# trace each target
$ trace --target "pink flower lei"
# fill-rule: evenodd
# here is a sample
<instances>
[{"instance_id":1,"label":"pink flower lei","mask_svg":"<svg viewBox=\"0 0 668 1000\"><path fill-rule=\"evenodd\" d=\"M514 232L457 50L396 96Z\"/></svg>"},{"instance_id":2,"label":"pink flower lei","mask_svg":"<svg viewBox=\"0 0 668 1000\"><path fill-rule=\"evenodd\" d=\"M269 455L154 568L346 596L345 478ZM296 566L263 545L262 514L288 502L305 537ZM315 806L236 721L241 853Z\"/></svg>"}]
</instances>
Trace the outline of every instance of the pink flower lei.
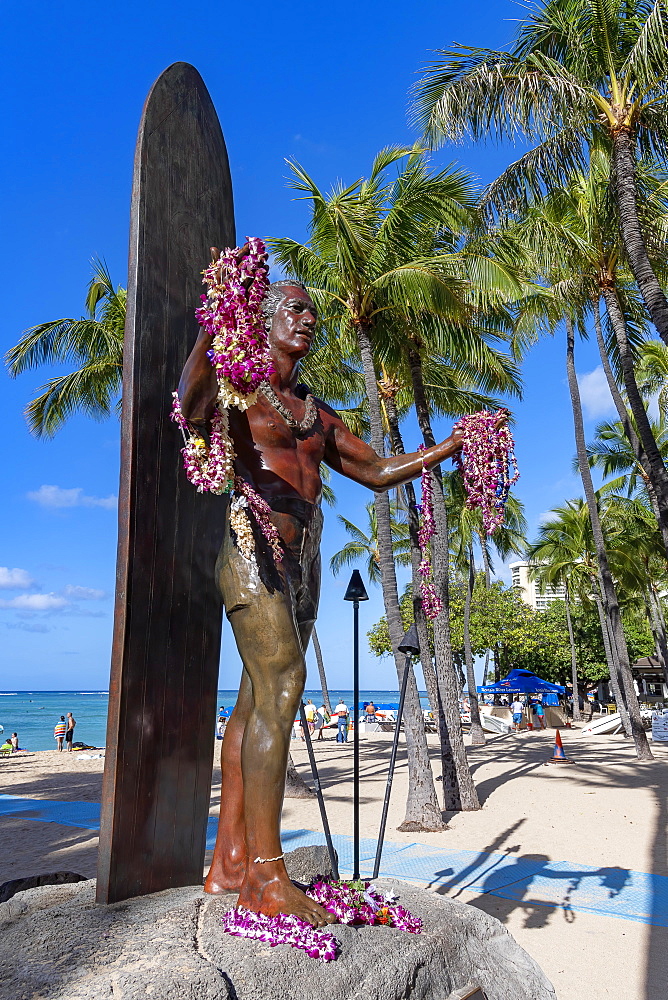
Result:
<instances>
[{"instance_id":1,"label":"pink flower lei","mask_svg":"<svg viewBox=\"0 0 668 1000\"><path fill-rule=\"evenodd\" d=\"M396 896L389 894L383 895L368 882L337 882L317 881L308 888L307 895L337 917L338 922L349 925L384 925L415 934L422 931L422 921L396 902ZM337 958L340 950L337 940L329 930L314 928L304 920L293 915L280 914L270 917L238 907L227 912L222 919L223 930L232 935L260 940L274 947L280 944L287 944L303 950L311 957L327 962Z\"/></svg>"},{"instance_id":2,"label":"pink flower lei","mask_svg":"<svg viewBox=\"0 0 668 1000\"><path fill-rule=\"evenodd\" d=\"M482 411L462 417L454 426L463 433L462 451L455 459L462 473L467 496L466 504L468 508L480 507L484 529L487 535L493 534L504 522L505 506L510 489L519 478L519 474L514 449L513 437L506 423L496 427L497 419L507 411L500 410L495 413Z\"/></svg>"},{"instance_id":3,"label":"pink flower lei","mask_svg":"<svg viewBox=\"0 0 668 1000\"><path fill-rule=\"evenodd\" d=\"M433 576L433 569L431 557L431 538L435 535L436 531L433 508L433 487L432 474L423 462L421 482L421 515L418 536L421 553L421 559L419 571L422 578L420 586L420 594L422 606L425 616L432 621L437 617L443 609L442 601L436 591ZM418 450L423 451L425 445L421 445Z\"/></svg>"},{"instance_id":4,"label":"pink flower lei","mask_svg":"<svg viewBox=\"0 0 668 1000\"><path fill-rule=\"evenodd\" d=\"M199 492L231 493L230 522L240 549L247 558L252 558L255 550L253 531L249 517L251 513L278 562L283 555L278 532L271 521L269 505L234 471L235 451L229 431L229 408L233 406L243 411L256 401L260 384L274 371L269 349L262 306L269 285L265 246L259 238L248 238L248 251L239 261L237 248L227 249L203 273L203 283L209 286L207 294L201 296L203 305L196 310L197 321L212 336L212 347L207 353L215 370L218 388L208 447L201 434L193 430L183 415L178 393L174 391L171 418L181 429L184 439L183 457L186 476Z\"/></svg>"}]
</instances>

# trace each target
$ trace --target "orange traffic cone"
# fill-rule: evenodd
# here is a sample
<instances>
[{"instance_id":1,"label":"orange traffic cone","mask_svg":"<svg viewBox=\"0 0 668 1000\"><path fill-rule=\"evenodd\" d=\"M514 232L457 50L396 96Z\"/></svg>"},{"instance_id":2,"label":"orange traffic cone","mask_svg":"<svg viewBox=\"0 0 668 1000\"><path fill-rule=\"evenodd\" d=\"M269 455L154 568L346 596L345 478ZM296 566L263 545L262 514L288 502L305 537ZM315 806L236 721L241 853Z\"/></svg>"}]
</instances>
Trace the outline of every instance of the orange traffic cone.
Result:
<instances>
[{"instance_id":1,"label":"orange traffic cone","mask_svg":"<svg viewBox=\"0 0 668 1000\"><path fill-rule=\"evenodd\" d=\"M559 729L557 729L553 756L547 760L551 762L566 764L571 764L575 762L566 758L564 751Z\"/></svg>"}]
</instances>

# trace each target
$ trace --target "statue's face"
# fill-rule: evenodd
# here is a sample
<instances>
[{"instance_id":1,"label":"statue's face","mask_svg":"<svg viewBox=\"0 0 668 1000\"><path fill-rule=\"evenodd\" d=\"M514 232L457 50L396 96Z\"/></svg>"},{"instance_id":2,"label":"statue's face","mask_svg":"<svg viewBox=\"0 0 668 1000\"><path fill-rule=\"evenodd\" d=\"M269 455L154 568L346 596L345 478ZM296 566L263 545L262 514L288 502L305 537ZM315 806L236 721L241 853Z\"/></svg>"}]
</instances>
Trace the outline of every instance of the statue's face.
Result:
<instances>
[{"instance_id":1,"label":"statue's face","mask_svg":"<svg viewBox=\"0 0 668 1000\"><path fill-rule=\"evenodd\" d=\"M284 296L276 310L268 337L270 346L299 359L306 356L310 349L317 321L317 310L308 293L297 286L284 286Z\"/></svg>"}]
</instances>

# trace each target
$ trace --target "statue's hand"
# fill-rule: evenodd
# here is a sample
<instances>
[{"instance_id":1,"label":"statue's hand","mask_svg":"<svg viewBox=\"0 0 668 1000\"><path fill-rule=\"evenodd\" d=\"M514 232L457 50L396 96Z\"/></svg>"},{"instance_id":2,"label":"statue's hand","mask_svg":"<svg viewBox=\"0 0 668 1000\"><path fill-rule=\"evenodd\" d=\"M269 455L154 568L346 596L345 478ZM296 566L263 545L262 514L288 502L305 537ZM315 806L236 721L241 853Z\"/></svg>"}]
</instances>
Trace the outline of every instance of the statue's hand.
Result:
<instances>
[{"instance_id":1,"label":"statue's hand","mask_svg":"<svg viewBox=\"0 0 668 1000\"><path fill-rule=\"evenodd\" d=\"M250 253L250 249L248 243L246 243L238 249L235 255L235 259L239 262ZM210 251L212 256L212 263L216 263L220 257L221 251L216 247L210 247ZM219 284L223 284L227 277L222 268L218 268L216 276ZM245 288L248 289L254 280L250 275L243 282ZM267 254L261 255L265 262L268 258Z\"/></svg>"}]
</instances>

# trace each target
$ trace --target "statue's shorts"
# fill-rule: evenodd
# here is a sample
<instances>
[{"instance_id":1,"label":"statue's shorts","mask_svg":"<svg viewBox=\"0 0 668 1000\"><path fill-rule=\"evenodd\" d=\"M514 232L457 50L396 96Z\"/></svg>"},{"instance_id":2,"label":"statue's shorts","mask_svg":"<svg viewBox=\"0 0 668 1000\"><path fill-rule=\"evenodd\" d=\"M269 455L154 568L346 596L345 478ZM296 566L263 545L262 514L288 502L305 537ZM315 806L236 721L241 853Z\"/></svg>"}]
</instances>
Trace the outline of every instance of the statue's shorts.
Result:
<instances>
[{"instance_id":1,"label":"statue's shorts","mask_svg":"<svg viewBox=\"0 0 668 1000\"><path fill-rule=\"evenodd\" d=\"M228 520L223 543L216 563L216 578L229 620L241 609L252 609L258 630L274 632L279 636L284 626L287 612L305 640L317 615L320 586L320 543L323 519L320 507L295 498L285 497L271 499L272 512L271 519L279 531L284 552L283 560L277 565L259 530L254 526L256 559L246 559L237 548Z\"/></svg>"}]
</instances>

